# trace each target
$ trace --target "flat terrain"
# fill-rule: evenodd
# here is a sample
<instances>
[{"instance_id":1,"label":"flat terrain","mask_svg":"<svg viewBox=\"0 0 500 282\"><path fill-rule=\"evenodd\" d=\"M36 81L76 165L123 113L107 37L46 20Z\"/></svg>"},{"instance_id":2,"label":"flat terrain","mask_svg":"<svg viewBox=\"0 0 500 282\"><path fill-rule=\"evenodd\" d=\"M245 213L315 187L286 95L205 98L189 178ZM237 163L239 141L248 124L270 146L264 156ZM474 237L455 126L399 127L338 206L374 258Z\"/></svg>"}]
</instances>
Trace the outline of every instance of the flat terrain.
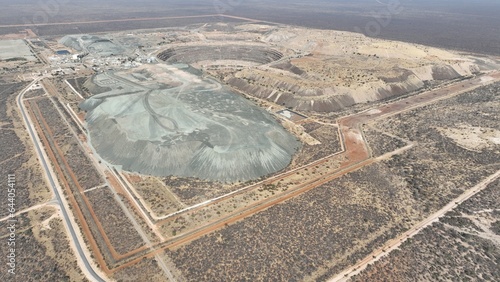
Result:
<instances>
[{"instance_id":1,"label":"flat terrain","mask_svg":"<svg viewBox=\"0 0 500 282\"><path fill-rule=\"evenodd\" d=\"M15 99L19 91L28 85L24 83L0 84L0 123L1 125L0 134L3 146L0 149L0 159L2 178L5 183L8 181L8 174L16 174L16 185L21 188L17 190L17 195L16 210L20 211L29 207L35 205L49 201L51 197L49 190L45 185L40 167L33 152L17 110ZM7 204L7 199L8 189L1 189L0 194L3 198L4 203ZM0 217L8 216L8 208L0 210Z\"/></svg>"},{"instance_id":2,"label":"flat terrain","mask_svg":"<svg viewBox=\"0 0 500 282\"><path fill-rule=\"evenodd\" d=\"M496 29L500 24L498 4L494 1L486 0L456 3L451 0L439 0L411 1L405 0L385 2L372 0L352 1L343 0L337 1L314 1L305 3L301 1L288 1L285 6L278 0L266 1L259 0L245 1L220 1L210 2L198 0L182 1L171 1L167 4L158 0L140 1L142 3L109 1L105 2L76 0L51 7L44 13L42 4L32 0L14 3L7 0L3 0L0 24L7 25L24 24L30 27L39 35L69 34L177 26L192 23L200 23L204 21L185 22L181 20L131 21L103 24L77 24L68 26L46 27L32 26L35 24L132 19L159 17L213 15L221 14L313 28L355 31L379 38L410 42L451 49L500 55L500 38ZM0 27L0 34L16 33L27 27ZM218 20L233 21L228 16Z\"/></svg>"},{"instance_id":3,"label":"flat terrain","mask_svg":"<svg viewBox=\"0 0 500 282\"><path fill-rule=\"evenodd\" d=\"M24 214L18 217L19 222L16 225L16 271L14 276L8 273L5 267L0 276L3 281L71 281L88 281L77 263L77 259L71 251L70 242L56 206L47 206ZM1 230L0 239L6 241L9 235L7 231L7 221L0 221ZM7 248L1 248L1 252L0 264L7 265Z\"/></svg>"},{"instance_id":4,"label":"flat terrain","mask_svg":"<svg viewBox=\"0 0 500 282\"><path fill-rule=\"evenodd\" d=\"M440 281L459 280L472 280L495 281L500 279L500 272L497 266L497 262L500 257L500 232L499 225L500 219L498 207L500 192L499 181L497 180L480 193L461 204L453 211L448 213L436 223L424 229L421 233L402 245L400 249L383 258L367 268L363 273L353 277L351 281L399 281L411 279Z\"/></svg>"},{"instance_id":5,"label":"flat terrain","mask_svg":"<svg viewBox=\"0 0 500 282\"><path fill-rule=\"evenodd\" d=\"M7 272L7 267L1 272L0 277L2 281L58 280L87 281L77 262L77 257L71 252L72 248L61 218L58 205L53 199L39 163L21 119L16 102L16 97L28 83L0 84L0 92L1 106L0 111L1 125L0 134L3 145L0 152L2 180L7 183L10 175L14 175L15 183L15 213L11 219L8 208L8 189L1 189L2 202L5 207L0 214L0 223L1 229L0 238L7 243L0 250L1 256L0 261L3 266L7 266L9 250L7 240L11 235L7 227L15 224L15 246L16 264L15 277ZM16 220L14 223L10 219Z\"/></svg>"},{"instance_id":6,"label":"flat terrain","mask_svg":"<svg viewBox=\"0 0 500 282\"><path fill-rule=\"evenodd\" d=\"M0 42L0 60L29 60L33 61L37 59L31 52L28 46L21 40L4 40Z\"/></svg>"}]
</instances>

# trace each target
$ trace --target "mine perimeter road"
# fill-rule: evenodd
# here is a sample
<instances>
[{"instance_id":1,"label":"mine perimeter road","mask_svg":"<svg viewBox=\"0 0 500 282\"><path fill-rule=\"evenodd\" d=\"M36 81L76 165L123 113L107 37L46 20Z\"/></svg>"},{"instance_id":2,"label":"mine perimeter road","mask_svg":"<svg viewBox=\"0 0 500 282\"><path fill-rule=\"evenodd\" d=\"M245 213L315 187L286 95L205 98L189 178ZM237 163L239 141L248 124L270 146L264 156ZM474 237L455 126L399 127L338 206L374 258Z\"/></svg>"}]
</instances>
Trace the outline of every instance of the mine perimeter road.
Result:
<instances>
[{"instance_id":1,"label":"mine perimeter road","mask_svg":"<svg viewBox=\"0 0 500 282\"><path fill-rule=\"evenodd\" d=\"M451 211L457 207L463 202L488 187L488 185L500 177L500 170L495 173L496 174L491 175L480 183L466 191L461 195L448 204L440 210L433 214L416 225L412 228L401 235L389 241L381 248L374 251L356 264L343 271L328 281L329 282L341 282L346 281L351 277L358 274L364 270L368 265L377 261L383 257L389 255L389 253L395 250L408 239L413 237L436 221L450 211Z\"/></svg>"},{"instance_id":2,"label":"mine perimeter road","mask_svg":"<svg viewBox=\"0 0 500 282\"><path fill-rule=\"evenodd\" d=\"M339 126L343 140L345 144L345 153L348 158L347 162L343 163L343 169L306 183L298 189L274 199L260 203L233 215L197 228L186 234L165 242L156 247L149 253L138 257L112 270L114 272L138 262L145 257L152 257L156 256L165 248L180 246L223 227L226 225L245 218L265 209L310 190L336 178L365 166L378 160L372 159L368 151L366 141L359 126L364 123L406 111L453 96L466 91L470 91L480 86L485 84L484 77L490 83L500 79L500 73L493 73L468 80L460 82L427 92L400 100L387 104L375 107L374 109L338 119ZM24 116L26 116L22 107L21 99L17 99ZM85 254L81 254L81 246L79 245L79 254L83 260ZM70 230L72 236L75 238L73 230ZM65 210L65 219L66 221L67 215ZM85 264L90 266L87 260ZM40 150L38 144L36 149ZM45 159L40 158L45 162Z\"/></svg>"},{"instance_id":3,"label":"mine perimeter road","mask_svg":"<svg viewBox=\"0 0 500 282\"><path fill-rule=\"evenodd\" d=\"M302 185L298 188L271 199L257 203L257 205L251 206L232 215L207 224L165 242L154 251L129 261L113 270L113 272L138 262L144 258L154 256L166 248L174 248L188 243L225 226L253 215L270 207L285 201L340 177L346 174L360 169L365 166L402 152L416 145L411 143L404 147L376 158L371 157L367 144L360 126L366 123L402 113L470 91L482 86L496 82L500 80L500 72L496 71L466 80L457 82L435 89L385 104L380 105L368 110L341 118L338 121L345 147L344 155L349 159L342 164L341 168L330 174L322 176ZM457 199L452 204L456 203Z\"/></svg>"},{"instance_id":4,"label":"mine perimeter road","mask_svg":"<svg viewBox=\"0 0 500 282\"><path fill-rule=\"evenodd\" d=\"M458 95L495 82L500 81L500 71L494 71L469 80L459 82L414 96L382 106L343 118L339 123L342 126L344 122L345 130L358 130L359 124L371 122L378 120L397 114L405 112ZM422 221L401 235L386 242L384 246L374 251L359 262L352 266L344 270L330 279L329 282L346 281L354 275L358 274L363 270L371 263L375 262L392 251L398 248L403 242L417 234L426 227L430 225L444 215L445 213L454 209L461 203L487 187L492 182L500 177L500 171L497 172L484 180L480 183L466 191L443 208Z\"/></svg>"},{"instance_id":5,"label":"mine perimeter road","mask_svg":"<svg viewBox=\"0 0 500 282\"><path fill-rule=\"evenodd\" d=\"M68 230L71 237L72 243L76 249L79 260L83 265L87 273L93 281L106 282L93 268L83 249L84 243L80 241L75 230L79 228L73 225L67 208L68 206L62 194L59 190L59 185L56 184L57 179L49 164L35 132L32 126L32 123L29 117L26 113L25 107L22 101L26 92L36 83L42 79L40 78L30 83L26 88L21 91L17 98L17 103L22 115L26 128L36 149L37 155L43 167L44 172L59 205L60 206L66 228Z\"/></svg>"},{"instance_id":6,"label":"mine perimeter road","mask_svg":"<svg viewBox=\"0 0 500 282\"><path fill-rule=\"evenodd\" d=\"M258 182L231 192L185 208L167 215L158 217L149 211L154 220L165 220L196 209L202 208L245 192L265 183L286 177L302 169L312 167L321 163L335 156L342 154L348 157L348 161L340 168L334 172L334 174L340 170L351 165L358 163L371 157L369 152L368 145L361 130L360 125L388 117L389 116L401 113L460 94L467 91L470 91L480 86L500 80L500 72L492 72L469 80L461 81L412 96L407 97L400 100L390 102L359 113L339 118L337 123L341 144L343 150L310 163L283 173L279 174Z\"/></svg>"}]
</instances>

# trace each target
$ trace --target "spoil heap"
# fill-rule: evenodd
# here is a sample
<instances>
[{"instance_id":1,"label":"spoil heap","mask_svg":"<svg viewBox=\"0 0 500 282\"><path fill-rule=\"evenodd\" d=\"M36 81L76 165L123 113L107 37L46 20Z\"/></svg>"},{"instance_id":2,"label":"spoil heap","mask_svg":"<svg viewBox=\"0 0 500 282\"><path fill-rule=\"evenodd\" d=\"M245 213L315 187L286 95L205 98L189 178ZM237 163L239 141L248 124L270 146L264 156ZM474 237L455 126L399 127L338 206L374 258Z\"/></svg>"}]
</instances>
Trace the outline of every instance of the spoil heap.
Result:
<instances>
[{"instance_id":1,"label":"spoil heap","mask_svg":"<svg viewBox=\"0 0 500 282\"><path fill-rule=\"evenodd\" d=\"M163 81L156 88L150 83L146 86L138 81L128 80L135 75L121 73L117 74L105 73L96 75L90 83L98 85L89 89L111 89L93 96L82 103L81 108L88 112L86 119L92 146L102 158L112 164L121 166L124 170L159 176L174 175L226 182L243 181L254 179L284 169L290 162L293 155L300 145L298 141L278 124L269 114L238 95L231 92L212 80L202 78L187 67L156 65L143 68L156 68L149 77Z\"/></svg>"}]
</instances>

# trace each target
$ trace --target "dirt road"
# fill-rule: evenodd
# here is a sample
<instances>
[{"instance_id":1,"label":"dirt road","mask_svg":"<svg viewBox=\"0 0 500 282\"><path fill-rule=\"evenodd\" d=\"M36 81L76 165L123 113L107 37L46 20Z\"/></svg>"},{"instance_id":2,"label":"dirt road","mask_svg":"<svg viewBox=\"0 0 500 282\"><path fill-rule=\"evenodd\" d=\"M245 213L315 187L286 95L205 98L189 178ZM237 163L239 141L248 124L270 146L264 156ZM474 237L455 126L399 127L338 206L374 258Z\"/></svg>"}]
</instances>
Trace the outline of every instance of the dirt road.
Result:
<instances>
[{"instance_id":1,"label":"dirt road","mask_svg":"<svg viewBox=\"0 0 500 282\"><path fill-rule=\"evenodd\" d=\"M401 153L415 145L410 144L393 152L388 153L375 159L373 159L370 155L367 143L360 128L362 124L414 109L431 103L467 92L484 85L484 76L480 76L469 80L456 83L437 89L396 101L388 104L382 105L360 113L342 118L338 121L345 148L344 154L346 155L347 159L341 166L340 170L335 171L328 175L323 176L302 185L298 188L266 201L258 202L257 204L234 213L232 215L202 226L174 239L166 241L160 248L152 253L145 255L145 257L150 257L166 248L174 248L187 243L223 227L227 225L243 219L263 210L301 194L372 163L384 159L397 153ZM500 80L500 71L486 76L494 78L487 83L492 83ZM119 267L118 269L137 263L141 258L137 258Z\"/></svg>"},{"instance_id":2,"label":"dirt road","mask_svg":"<svg viewBox=\"0 0 500 282\"><path fill-rule=\"evenodd\" d=\"M440 210L425 219L406 232L395 238L389 241L381 248L374 251L356 264L344 270L334 277L329 280L329 282L337 282L346 281L351 277L363 271L368 265L377 261L391 252L399 248L400 245L410 238L412 238L425 228L438 220L448 212L457 207L461 203L483 190L491 183L500 177L500 171L497 172L468 190L448 204Z\"/></svg>"},{"instance_id":3,"label":"dirt road","mask_svg":"<svg viewBox=\"0 0 500 282\"><path fill-rule=\"evenodd\" d=\"M95 281L104 281L94 268L94 266L89 257L87 257L88 254L85 250L85 245L81 236L77 232L78 228L72 219L73 215L69 209L68 204L64 198L60 185L58 184L56 176L50 165L50 161L44 150L42 148L43 146L37 135L32 122L26 110L23 100L24 96L28 89L40 80L40 79L35 80L18 95L17 102L19 108L24 122L35 148L35 151L42 165L46 177L61 209L63 221L69 236L71 239L71 245L75 247L75 256L78 258L79 264L83 266L83 270L89 278L91 278Z\"/></svg>"},{"instance_id":4,"label":"dirt road","mask_svg":"<svg viewBox=\"0 0 500 282\"><path fill-rule=\"evenodd\" d=\"M328 174L314 178L292 189L274 197L261 201L237 211L213 222L209 222L177 237L165 241L155 246L147 245L153 249L148 253L140 252L127 258L127 262L113 269L108 269L104 266L105 273L113 273L125 267L133 265L145 257L153 257L158 255L166 248L173 248L185 244L225 226L253 215L272 206L292 198L342 176L379 160L402 152L414 145L410 144L402 148L376 159L373 159L360 126L369 122L407 111L474 89L482 85L486 82L490 83L500 80L500 73L497 72L450 85L393 102L375 107L367 111L338 119L339 130L343 144L344 151L334 156L343 156L345 160L341 164L340 168L332 170ZM325 160L321 159L298 169L304 169L315 165ZM273 178L277 179L295 173L296 169ZM126 256L118 256L111 247L112 256L118 259L122 259ZM195 205L180 212L186 212L187 210L199 208ZM97 259L103 263L102 256L98 254ZM214 204L220 199L216 199L212 202L203 204ZM244 191L235 191L233 195ZM97 246L92 246L95 252ZM106 241L106 235L102 234ZM89 230L84 230L90 234ZM372 261L368 257L367 261ZM361 264L366 263L362 260ZM414 228L422 228L418 226Z\"/></svg>"}]
</instances>

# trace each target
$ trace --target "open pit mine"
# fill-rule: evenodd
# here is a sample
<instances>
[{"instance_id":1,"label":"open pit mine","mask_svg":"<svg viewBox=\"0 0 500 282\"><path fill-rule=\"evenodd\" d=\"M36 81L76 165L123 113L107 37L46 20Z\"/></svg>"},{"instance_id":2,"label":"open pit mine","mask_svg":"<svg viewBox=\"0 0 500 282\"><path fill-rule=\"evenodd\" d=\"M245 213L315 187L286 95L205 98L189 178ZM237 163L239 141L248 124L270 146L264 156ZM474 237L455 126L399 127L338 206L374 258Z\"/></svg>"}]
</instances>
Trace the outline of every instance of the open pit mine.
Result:
<instances>
[{"instance_id":1,"label":"open pit mine","mask_svg":"<svg viewBox=\"0 0 500 282\"><path fill-rule=\"evenodd\" d=\"M362 35L347 32L315 30L294 27L257 24L206 24L193 30L177 29L141 37L120 33L107 36L82 35L66 36L58 42L80 53L82 61L92 65L96 74L85 81L84 86L90 97L79 106L86 112L86 125L91 146L104 161L126 171L147 175L189 177L222 182L234 182L252 180L283 170L289 166L307 138L312 139L297 126L289 124L286 130L278 120L278 110L296 110L308 115L329 115L353 106L415 93L446 82L473 75L488 66L477 58L426 46L368 38ZM321 146L321 142L314 140L309 145Z\"/></svg>"}]
</instances>

